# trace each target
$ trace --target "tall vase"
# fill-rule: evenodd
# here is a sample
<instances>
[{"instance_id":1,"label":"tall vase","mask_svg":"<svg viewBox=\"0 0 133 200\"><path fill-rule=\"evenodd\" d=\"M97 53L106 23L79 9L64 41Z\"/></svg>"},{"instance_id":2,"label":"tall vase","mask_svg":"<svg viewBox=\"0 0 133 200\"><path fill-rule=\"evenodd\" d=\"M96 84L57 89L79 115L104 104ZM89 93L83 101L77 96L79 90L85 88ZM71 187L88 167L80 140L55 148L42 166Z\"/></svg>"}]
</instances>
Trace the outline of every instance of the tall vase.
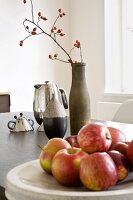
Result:
<instances>
[{"instance_id":1,"label":"tall vase","mask_svg":"<svg viewBox=\"0 0 133 200\"><path fill-rule=\"evenodd\" d=\"M90 97L88 92L87 83L86 85L85 68L86 64L84 63L73 63L71 64L72 68L72 81L69 98L69 104L70 122L70 129L71 135L77 135L79 131L81 128L82 127L89 122L90 118Z\"/></svg>"}]
</instances>

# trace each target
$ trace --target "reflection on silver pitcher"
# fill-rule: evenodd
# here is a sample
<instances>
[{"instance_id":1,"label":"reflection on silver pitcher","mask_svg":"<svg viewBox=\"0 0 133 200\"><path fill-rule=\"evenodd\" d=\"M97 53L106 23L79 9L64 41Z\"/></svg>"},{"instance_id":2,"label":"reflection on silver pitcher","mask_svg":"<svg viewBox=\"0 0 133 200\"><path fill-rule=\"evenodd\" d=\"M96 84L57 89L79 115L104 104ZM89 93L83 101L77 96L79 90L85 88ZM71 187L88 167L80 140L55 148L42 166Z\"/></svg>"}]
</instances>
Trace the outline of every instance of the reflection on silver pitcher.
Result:
<instances>
[{"instance_id":1,"label":"reflection on silver pitcher","mask_svg":"<svg viewBox=\"0 0 133 200\"><path fill-rule=\"evenodd\" d=\"M68 107L67 98L64 89L60 88L54 83L48 82L50 81L45 81L45 83L43 84L38 84L34 85L35 90L34 93L33 108L34 116L37 122L40 126L39 130L41 131L42 130L43 132L43 124L42 126L43 119L43 115L48 104L50 102L54 95L56 95L56 99L60 100L59 101L63 106L66 110Z\"/></svg>"}]
</instances>

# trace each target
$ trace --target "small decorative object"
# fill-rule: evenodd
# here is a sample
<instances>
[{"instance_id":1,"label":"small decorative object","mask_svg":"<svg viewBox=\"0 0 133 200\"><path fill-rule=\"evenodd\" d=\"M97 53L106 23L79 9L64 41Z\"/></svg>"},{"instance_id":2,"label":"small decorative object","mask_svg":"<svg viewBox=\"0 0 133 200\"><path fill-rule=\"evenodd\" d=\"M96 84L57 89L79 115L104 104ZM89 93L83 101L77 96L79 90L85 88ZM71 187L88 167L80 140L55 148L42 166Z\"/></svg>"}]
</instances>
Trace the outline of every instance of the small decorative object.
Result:
<instances>
[{"instance_id":1,"label":"small decorative object","mask_svg":"<svg viewBox=\"0 0 133 200\"><path fill-rule=\"evenodd\" d=\"M34 121L31 119L30 118L28 119L24 118L22 113L20 113L20 117L14 116L14 120L15 118L14 122L13 120L9 121L7 125L11 132L25 132L34 130L33 124L34 126Z\"/></svg>"},{"instance_id":2,"label":"small decorative object","mask_svg":"<svg viewBox=\"0 0 133 200\"><path fill-rule=\"evenodd\" d=\"M63 106L62 110L63 108L67 109L68 107L67 99L65 91L63 88L58 88L57 84L53 83L49 81L45 81L45 83L43 84L37 84L34 86L35 90L34 94L33 107L34 115L37 122L40 126L39 125L38 131L44 131L43 121L43 117L45 110L49 104L49 103L55 95L56 93L56 98Z\"/></svg>"},{"instance_id":3,"label":"small decorative object","mask_svg":"<svg viewBox=\"0 0 133 200\"><path fill-rule=\"evenodd\" d=\"M76 40L73 47L71 48L69 52L67 52L63 46L58 41L59 37L63 37L65 34L61 28L58 28L57 22L62 19L66 14L62 9L58 9L58 14L49 31L45 31L43 27L41 26L40 22L45 23L48 19L47 17L43 15L41 11L38 12L38 17L36 21L34 17L34 11L33 2L34 1L30 0L31 8L31 19L27 19L27 18L23 21L23 25L25 29L28 34L24 39L20 41L19 46L23 46L25 40L33 36L42 35L42 34L52 39L55 44L59 47L66 56L66 58L62 59L58 53L50 54L49 55L49 59L54 60L62 61L62 62L71 64L72 70L72 83L69 100L70 120L70 124L71 134L77 134L80 128L84 125L89 122L90 118L90 100L86 84L85 77L85 64L83 61L81 48L81 44L79 40ZM79 49L80 57L80 61L75 61L72 57L72 52L75 48ZM23 0L23 3L25 4L28 2L25 0ZM76 81L75 79L74 81L75 77L76 75Z\"/></svg>"}]
</instances>

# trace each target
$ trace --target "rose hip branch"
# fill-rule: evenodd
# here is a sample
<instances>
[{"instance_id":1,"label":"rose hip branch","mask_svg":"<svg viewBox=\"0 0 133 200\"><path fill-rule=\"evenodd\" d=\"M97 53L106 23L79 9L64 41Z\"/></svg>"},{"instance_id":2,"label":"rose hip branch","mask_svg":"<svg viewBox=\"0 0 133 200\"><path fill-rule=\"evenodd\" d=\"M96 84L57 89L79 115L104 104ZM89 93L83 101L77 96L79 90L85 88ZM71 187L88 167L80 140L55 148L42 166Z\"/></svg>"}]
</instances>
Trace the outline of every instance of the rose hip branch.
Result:
<instances>
[{"instance_id":1,"label":"rose hip branch","mask_svg":"<svg viewBox=\"0 0 133 200\"><path fill-rule=\"evenodd\" d=\"M81 44L79 40L76 40L73 46L68 53L63 46L59 43L59 37L61 37L65 36L65 34L61 28L58 28L57 22L61 19L67 14L61 9L62 8L58 9L58 14L55 20L52 24L51 28L48 32L43 29L40 24L40 21L46 22L48 19L47 17L43 15L41 11L38 12L37 16L38 16L36 21L35 23L34 16L34 11L33 2L34 1L30 0L31 8L31 19L27 19L27 18L23 21L23 25L25 29L25 30L28 34L24 39L20 41L19 45L22 46L23 46L24 41L30 37L39 35L43 34L46 36L50 37L62 51L66 54L67 58L66 60L60 58L58 54L59 53L49 54L49 59L56 60L67 63L72 63L79 62L73 59L72 59L71 55L72 51L76 48L79 49L80 57L80 62L83 62L81 46ZM25 0L23 0L23 3L25 4L28 2Z\"/></svg>"}]
</instances>

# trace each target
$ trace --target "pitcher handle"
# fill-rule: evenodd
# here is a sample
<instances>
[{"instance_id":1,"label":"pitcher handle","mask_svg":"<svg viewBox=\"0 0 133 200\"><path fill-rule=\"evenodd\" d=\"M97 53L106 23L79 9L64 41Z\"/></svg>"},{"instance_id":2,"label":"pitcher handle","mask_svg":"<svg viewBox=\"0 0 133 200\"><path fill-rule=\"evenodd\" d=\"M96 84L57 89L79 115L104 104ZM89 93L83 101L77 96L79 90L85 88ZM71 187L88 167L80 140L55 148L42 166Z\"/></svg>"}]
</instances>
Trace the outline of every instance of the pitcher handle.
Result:
<instances>
[{"instance_id":1,"label":"pitcher handle","mask_svg":"<svg viewBox=\"0 0 133 200\"><path fill-rule=\"evenodd\" d=\"M34 126L34 121L33 120L29 118L28 121L33 129L34 129L33 124Z\"/></svg>"},{"instance_id":2,"label":"pitcher handle","mask_svg":"<svg viewBox=\"0 0 133 200\"><path fill-rule=\"evenodd\" d=\"M63 88L59 88L59 90L61 93L62 100L64 108L67 109L68 109L68 103L65 90Z\"/></svg>"},{"instance_id":3,"label":"pitcher handle","mask_svg":"<svg viewBox=\"0 0 133 200\"><path fill-rule=\"evenodd\" d=\"M13 130L15 126L16 122L11 120L11 121L8 122L7 127L11 130Z\"/></svg>"}]
</instances>

